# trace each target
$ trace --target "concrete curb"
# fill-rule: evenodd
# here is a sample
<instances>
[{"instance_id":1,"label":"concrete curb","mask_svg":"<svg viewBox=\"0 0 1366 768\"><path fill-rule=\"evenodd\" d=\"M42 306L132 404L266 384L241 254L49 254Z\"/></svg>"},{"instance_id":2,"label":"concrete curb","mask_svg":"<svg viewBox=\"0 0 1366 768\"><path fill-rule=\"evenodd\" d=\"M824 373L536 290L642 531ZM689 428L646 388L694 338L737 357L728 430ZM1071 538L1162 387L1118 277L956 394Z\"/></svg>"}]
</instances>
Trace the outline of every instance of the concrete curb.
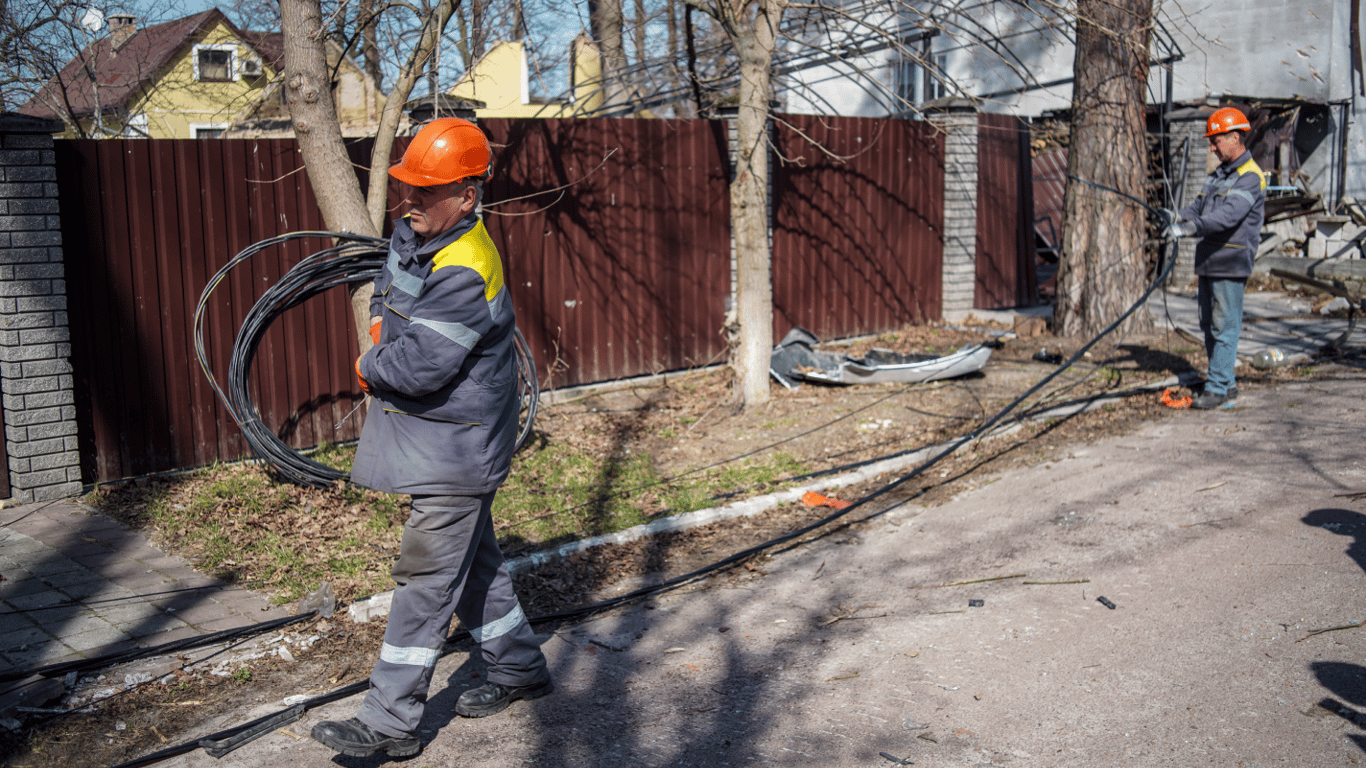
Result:
<instances>
[{"instance_id":1,"label":"concrete curb","mask_svg":"<svg viewBox=\"0 0 1366 768\"><path fill-rule=\"evenodd\" d=\"M778 505L798 501L807 492L846 487L907 468L953 446L955 454L969 445L969 441L960 438L921 448L909 453L875 462L848 473L727 505L667 517L610 534L587 538L507 561L508 571L513 575L607 544L623 544L659 534L685 530L716 522L756 515ZM348 607L348 614L352 621L362 623L388 614L394 592L390 590L355 602ZM1095 409L1120 400L1120 395L1061 405L1032 415L1032 421L1073 415ZM1129 391L1156 391L1180 384L1188 384L1199 379L1197 374L1189 373L1138 387ZM1017 422L993 430L977 442L1009 436L1021 428Z\"/></svg>"}]
</instances>

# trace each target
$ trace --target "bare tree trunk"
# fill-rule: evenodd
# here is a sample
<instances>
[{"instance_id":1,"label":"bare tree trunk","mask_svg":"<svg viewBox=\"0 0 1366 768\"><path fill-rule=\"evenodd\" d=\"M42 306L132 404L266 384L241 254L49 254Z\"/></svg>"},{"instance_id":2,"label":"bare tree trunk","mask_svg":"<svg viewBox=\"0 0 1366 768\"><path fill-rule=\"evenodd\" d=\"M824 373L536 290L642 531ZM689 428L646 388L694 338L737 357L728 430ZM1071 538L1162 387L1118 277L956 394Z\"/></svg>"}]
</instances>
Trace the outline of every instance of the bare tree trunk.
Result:
<instances>
[{"instance_id":1,"label":"bare tree trunk","mask_svg":"<svg viewBox=\"0 0 1366 768\"><path fill-rule=\"evenodd\" d=\"M295 133L320 210L329 228L364 235L378 235L378 228L372 223L353 168L346 152L334 102L324 47L324 26L317 0L280 0L285 52L285 94ZM369 347L369 286L355 286L349 293L362 352Z\"/></svg>"},{"instance_id":2,"label":"bare tree trunk","mask_svg":"<svg viewBox=\"0 0 1366 768\"><path fill-rule=\"evenodd\" d=\"M750 8L731 6L722 22L734 44L740 61L739 105L737 119L737 155L735 175L730 187L732 225L736 251L736 317L739 339L733 351L732 365L737 375L736 400L745 407L768 402L770 394L769 369L773 341L772 314L771 246L769 232L769 197L770 167L769 104L772 92L771 67L778 28L788 0L761 0Z\"/></svg>"},{"instance_id":3,"label":"bare tree trunk","mask_svg":"<svg viewBox=\"0 0 1366 768\"><path fill-rule=\"evenodd\" d=\"M359 16L360 22L363 26L361 47L364 63L364 69L374 83L376 88L381 88L383 76L377 40L377 21L375 17L375 0L361 0Z\"/></svg>"},{"instance_id":4,"label":"bare tree trunk","mask_svg":"<svg viewBox=\"0 0 1366 768\"><path fill-rule=\"evenodd\" d=\"M512 12L513 16L512 25L512 36L515 42L524 40L527 36L525 13L522 0L512 0Z\"/></svg>"},{"instance_id":5,"label":"bare tree trunk","mask_svg":"<svg viewBox=\"0 0 1366 768\"><path fill-rule=\"evenodd\" d=\"M633 0L635 17L632 31L633 42L636 54L635 58L637 65L643 65L647 59L646 44L647 11L644 0Z\"/></svg>"},{"instance_id":6,"label":"bare tree trunk","mask_svg":"<svg viewBox=\"0 0 1366 768\"><path fill-rule=\"evenodd\" d=\"M1145 102L1152 0L1078 0L1072 130L1068 163L1069 174L1142 198L1147 175L1146 152ZM1066 187L1061 260L1053 326L1063 335L1093 336L1115 320L1145 291L1144 210L1124 199L1069 180ZM1141 311L1128 318L1124 330L1152 328L1151 318Z\"/></svg>"},{"instance_id":7,"label":"bare tree trunk","mask_svg":"<svg viewBox=\"0 0 1366 768\"><path fill-rule=\"evenodd\" d=\"M468 0L469 4L471 22L470 27L471 67L485 54L486 41L486 31L484 27L484 0Z\"/></svg>"},{"instance_id":8,"label":"bare tree trunk","mask_svg":"<svg viewBox=\"0 0 1366 768\"><path fill-rule=\"evenodd\" d=\"M369 186L364 196L344 144L332 94L324 48L322 16L318 0L281 0L281 24L285 48L285 94L296 137L324 220L330 229L374 236L380 233L387 205L387 169L402 108L459 0L442 0L424 20L422 32L385 103L372 152ZM369 285L358 285L351 290L351 302L361 351L369 349Z\"/></svg>"},{"instance_id":9,"label":"bare tree trunk","mask_svg":"<svg viewBox=\"0 0 1366 768\"><path fill-rule=\"evenodd\" d=\"M602 65L602 86L604 93L603 107L610 107L622 103L626 97L623 79L623 74L627 64L624 46L622 0L589 0L591 35L599 46Z\"/></svg>"},{"instance_id":10,"label":"bare tree trunk","mask_svg":"<svg viewBox=\"0 0 1366 768\"><path fill-rule=\"evenodd\" d=\"M435 50L440 37L461 0L440 0L432 12L425 18L419 39L401 68L392 90L386 100L377 131L371 162L372 171L366 196L369 216L375 231L381 230L387 208L388 166L396 132L402 115L402 106L407 101L416 82L424 70L424 65Z\"/></svg>"}]
</instances>

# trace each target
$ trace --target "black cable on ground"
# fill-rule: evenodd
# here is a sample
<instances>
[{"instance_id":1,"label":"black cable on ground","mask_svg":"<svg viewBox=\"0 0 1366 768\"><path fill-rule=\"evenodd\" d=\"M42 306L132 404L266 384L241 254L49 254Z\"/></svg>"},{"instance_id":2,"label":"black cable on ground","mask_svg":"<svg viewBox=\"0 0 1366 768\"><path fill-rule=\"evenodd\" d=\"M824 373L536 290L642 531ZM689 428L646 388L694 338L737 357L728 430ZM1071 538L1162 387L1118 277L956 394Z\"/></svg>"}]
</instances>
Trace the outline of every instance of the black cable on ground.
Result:
<instances>
[{"instance_id":1,"label":"black cable on ground","mask_svg":"<svg viewBox=\"0 0 1366 768\"><path fill-rule=\"evenodd\" d=\"M207 634L189 637L155 646L99 656L77 661L61 662L23 671L0 674L0 683L25 679L31 676L54 678L61 677L72 671L79 672L94 669L99 669L148 657L168 654L200 647L239 637L262 633L303 621L315 615L311 612L218 631Z\"/></svg>"},{"instance_id":2,"label":"black cable on ground","mask_svg":"<svg viewBox=\"0 0 1366 768\"><path fill-rule=\"evenodd\" d=\"M873 491L846 507L835 511L819 520L770 540L735 553L718 561L665 581L590 605L530 618L531 623L540 624L570 620L602 611L648 595L668 591L743 561L757 554L794 540L848 515L921 475L964 445L979 439L1027 399L1073 365L1103 338L1120 326L1125 320L1146 303L1153 292L1165 281L1175 262L1172 258L1146 291L1122 314L1054 370L969 434L964 435L903 476ZM192 751L200 746L197 739L111 767L116 768L137 768ZM301 703L306 711L363 691L369 684L366 679ZM245 724L221 731L206 738L216 740L230 738L280 714L283 710ZM454 650L454 645L468 637L468 631L461 630L449 638L441 655L446 655ZM1108 191L1118 191L1092 184Z\"/></svg>"},{"instance_id":3,"label":"black cable on ground","mask_svg":"<svg viewBox=\"0 0 1366 768\"><path fill-rule=\"evenodd\" d=\"M348 474L308 458L284 442L261 421L251 397L248 382L251 365L266 331L284 312L332 288L373 280L380 272L388 255L387 239L330 231L306 231L290 233L255 243L236 255L208 281L196 308L194 319L194 344L200 366L213 389L243 433L254 454L265 461L284 479L305 486L326 487L348 478ZM299 262L262 294L245 318L233 346L227 374L227 393L221 388L208 363L203 340L203 316L211 295L231 271L266 249L294 240L322 238L338 241L337 245L317 252ZM530 350L519 329L514 329L520 400L523 413L516 445L520 448L530 434L538 406L539 384Z\"/></svg>"}]
</instances>

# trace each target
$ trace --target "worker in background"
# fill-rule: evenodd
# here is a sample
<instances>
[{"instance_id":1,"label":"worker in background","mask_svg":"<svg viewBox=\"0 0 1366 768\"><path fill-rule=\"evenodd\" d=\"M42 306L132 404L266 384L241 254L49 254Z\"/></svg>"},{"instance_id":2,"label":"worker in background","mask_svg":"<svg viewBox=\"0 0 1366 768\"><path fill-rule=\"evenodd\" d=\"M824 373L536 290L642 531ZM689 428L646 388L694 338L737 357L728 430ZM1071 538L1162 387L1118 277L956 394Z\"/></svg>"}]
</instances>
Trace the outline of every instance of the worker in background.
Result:
<instances>
[{"instance_id":1,"label":"worker in background","mask_svg":"<svg viewBox=\"0 0 1366 768\"><path fill-rule=\"evenodd\" d=\"M386 492L413 495L393 578L397 584L379 657L357 717L342 721L324 721L312 728L312 738L339 752L360 758L381 751L396 757L415 755L421 748L417 734L434 668L446 642L453 611L478 644L487 667L487 684L460 694L455 711L465 717L496 714L516 700L542 697L553 690L546 660L519 603L495 536L491 510L496 491L509 473L518 420L513 313L500 257L477 212L492 159L489 141L472 122L448 117L424 125L389 174L407 186L411 213L395 223L388 260L376 282L371 305L373 347L355 362L360 387L373 397L350 476L356 484Z\"/></svg>"},{"instance_id":2,"label":"worker in background","mask_svg":"<svg viewBox=\"0 0 1366 768\"><path fill-rule=\"evenodd\" d=\"M1245 136L1252 129L1244 113L1233 107L1219 108L1208 118L1206 135L1220 164L1207 178L1202 190L1193 202L1177 212L1164 209L1168 222L1163 236L1171 241L1181 237L1200 236L1195 252L1194 272L1198 279L1198 304L1209 367L1203 389L1192 401L1192 408L1213 409L1237 398L1235 370L1245 288L1259 244L1264 217L1266 178L1246 147Z\"/></svg>"}]
</instances>

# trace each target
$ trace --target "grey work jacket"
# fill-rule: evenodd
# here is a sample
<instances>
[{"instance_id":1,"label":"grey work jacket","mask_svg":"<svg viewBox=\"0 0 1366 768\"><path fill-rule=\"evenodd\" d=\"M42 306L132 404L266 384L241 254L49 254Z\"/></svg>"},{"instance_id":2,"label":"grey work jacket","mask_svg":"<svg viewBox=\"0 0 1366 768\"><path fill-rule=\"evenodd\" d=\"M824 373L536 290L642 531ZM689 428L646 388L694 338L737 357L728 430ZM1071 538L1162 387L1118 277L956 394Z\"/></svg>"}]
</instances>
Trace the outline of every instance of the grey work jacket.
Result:
<instances>
[{"instance_id":1,"label":"grey work jacket","mask_svg":"<svg viewBox=\"0 0 1366 768\"><path fill-rule=\"evenodd\" d=\"M1195 201L1180 211L1182 217L1196 224L1196 235L1201 237L1195 249L1194 272L1198 276L1220 279L1244 279L1250 276L1260 239L1264 216L1266 182L1264 173L1252 158L1251 153L1246 151L1231 163L1223 163L1210 174Z\"/></svg>"},{"instance_id":2,"label":"grey work jacket","mask_svg":"<svg viewBox=\"0 0 1366 768\"><path fill-rule=\"evenodd\" d=\"M359 360L359 370L371 387L372 400L350 477L360 485L388 492L415 494L476 495L495 490L508 475L517 428L516 373L513 334L515 318L504 280L501 258L478 217L472 214L445 232L423 243L405 219L396 222L387 263L376 281L370 315L382 318L380 341Z\"/></svg>"}]
</instances>

